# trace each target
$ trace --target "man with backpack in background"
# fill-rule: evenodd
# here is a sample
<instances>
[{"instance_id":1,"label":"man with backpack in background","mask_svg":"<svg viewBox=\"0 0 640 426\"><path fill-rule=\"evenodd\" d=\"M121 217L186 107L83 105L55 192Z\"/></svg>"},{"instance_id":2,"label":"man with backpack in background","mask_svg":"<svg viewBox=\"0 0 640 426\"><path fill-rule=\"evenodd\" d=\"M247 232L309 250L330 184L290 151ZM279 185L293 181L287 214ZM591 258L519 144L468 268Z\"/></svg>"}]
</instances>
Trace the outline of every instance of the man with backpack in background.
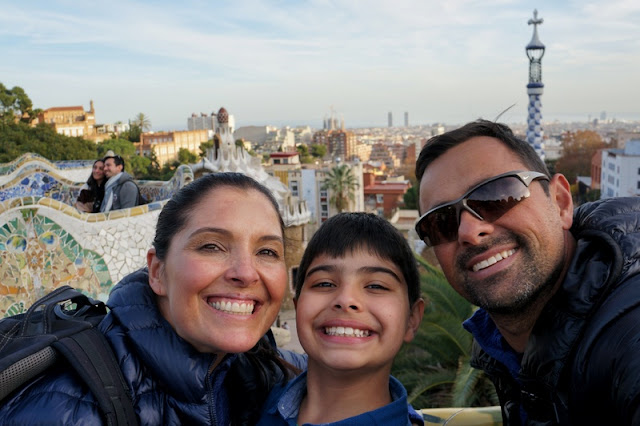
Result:
<instances>
[{"instance_id":1,"label":"man with backpack in background","mask_svg":"<svg viewBox=\"0 0 640 426\"><path fill-rule=\"evenodd\" d=\"M112 155L108 154L104 159L104 172L105 176L108 180L105 186L105 193L100 212L105 212L133 207L140 204L140 191L137 185L133 180L132 176L124 171L125 165L123 158L118 155Z\"/></svg>"}]
</instances>

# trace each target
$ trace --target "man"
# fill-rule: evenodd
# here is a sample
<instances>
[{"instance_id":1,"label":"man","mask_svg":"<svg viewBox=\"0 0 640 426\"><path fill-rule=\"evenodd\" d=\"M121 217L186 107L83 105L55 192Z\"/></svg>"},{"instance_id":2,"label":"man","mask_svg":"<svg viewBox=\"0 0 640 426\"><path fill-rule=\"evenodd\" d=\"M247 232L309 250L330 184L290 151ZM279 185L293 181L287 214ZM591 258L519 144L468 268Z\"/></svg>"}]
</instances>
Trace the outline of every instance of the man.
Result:
<instances>
[{"instance_id":1,"label":"man","mask_svg":"<svg viewBox=\"0 0 640 426\"><path fill-rule=\"evenodd\" d=\"M128 173L124 171L125 162L119 155L109 155L104 158L104 176L108 179L105 188L105 193L100 212L106 212L133 207L139 204L139 188Z\"/></svg>"},{"instance_id":2,"label":"man","mask_svg":"<svg viewBox=\"0 0 640 426\"><path fill-rule=\"evenodd\" d=\"M574 213L569 182L560 173L552 176L529 144L516 138L507 126L483 120L479 120L429 140L417 159L416 174L419 184L421 218L415 223L418 234L434 251L448 281L460 294L479 308L463 325L475 337L471 363L474 367L483 369L495 384L502 408L504 424L584 425L589 424L640 425L640 232L640 200L636 198L610 199L580 206Z\"/></svg>"}]
</instances>

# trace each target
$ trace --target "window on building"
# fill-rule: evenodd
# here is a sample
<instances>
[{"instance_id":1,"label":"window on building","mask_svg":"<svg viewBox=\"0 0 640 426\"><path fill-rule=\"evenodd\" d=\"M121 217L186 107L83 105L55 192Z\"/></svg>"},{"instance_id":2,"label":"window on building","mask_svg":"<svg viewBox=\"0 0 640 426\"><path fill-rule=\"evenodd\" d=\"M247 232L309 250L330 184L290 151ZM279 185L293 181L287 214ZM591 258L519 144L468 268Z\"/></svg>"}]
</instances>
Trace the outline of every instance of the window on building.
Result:
<instances>
[{"instance_id":1,"label":"window on building","mask_svg":"<svg viewBox=\"0 0 640 426\"><path fill-rule=\"evenodd\" d=\"M640 189L640 181L638 181L637 184L637 189Z\"/></svg>"},{"instance_id":2,"label":"window on building","mask_svg":"<svg viewBox=\"0 0 640 426\"><path fill-rule=\"evenodd\" d=\"M379 203L383 203L384 199L384 195L382 194L376 194L376 202Z\"/></svg>"}]
</instances>

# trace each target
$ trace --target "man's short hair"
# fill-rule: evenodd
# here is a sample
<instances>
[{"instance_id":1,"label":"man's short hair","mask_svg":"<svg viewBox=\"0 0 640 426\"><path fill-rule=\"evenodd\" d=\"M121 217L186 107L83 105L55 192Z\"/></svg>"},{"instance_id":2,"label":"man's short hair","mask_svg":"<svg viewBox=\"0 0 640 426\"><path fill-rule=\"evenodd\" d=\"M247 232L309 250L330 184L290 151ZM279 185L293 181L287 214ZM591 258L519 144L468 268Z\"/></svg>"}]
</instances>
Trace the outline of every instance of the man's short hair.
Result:
<instances>
[{"instance_id":1,"label":"man's short hair","mask_svg":"<svg viewBox=\"0 0 640 426\"><path fill-rule=\"evenodd\" d=\"M123 158L119 155L110 155L103 158L103 162L107 162L105 161L110 158L114 159L114 162L116 166L122 166L123 170L125 169L125 162Z\"/></svg>"},{"instance_id":2,"label":"man's short hair","mask_svg":"<svg viewBox=\"0 0 640 426\"><path fill-rule=\"evenodd\" d=\"M483 136L495 138L501 142L519 158L528 167L530 171L536 171L544 174L551 178L550 174L545 164L538 155L529 143L516 137L507 125L482 119L479 119L454 130L430 138L422 149L417 160L415 173L418 183L418 189L422 178L428 165L450 149L475 137ZM548 187L544 186L546 192Z\"/></svg>"}]
</instances>

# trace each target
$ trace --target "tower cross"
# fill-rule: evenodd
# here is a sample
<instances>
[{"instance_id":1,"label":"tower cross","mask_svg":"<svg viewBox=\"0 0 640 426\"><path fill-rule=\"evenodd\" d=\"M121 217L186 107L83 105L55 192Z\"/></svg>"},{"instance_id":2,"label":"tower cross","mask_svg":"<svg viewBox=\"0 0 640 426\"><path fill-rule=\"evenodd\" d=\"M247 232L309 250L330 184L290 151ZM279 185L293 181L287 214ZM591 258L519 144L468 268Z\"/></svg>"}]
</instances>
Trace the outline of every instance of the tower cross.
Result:
<instances>
[{"instance_id":1,"label":"tower cross","mask_svg":"<svg viewBox=\"0 0 640 426\"><path fill-rule=\"evenodd\" d=\"M533 13L534 15L533 19L531 19L528 21L528 25L534 25L534 30L538 29L537 28L537 25L539 25L543 23L543 18L539 18L538 20L538 13L537 9L534 9Z\"/></svg>"}]
</instances>

